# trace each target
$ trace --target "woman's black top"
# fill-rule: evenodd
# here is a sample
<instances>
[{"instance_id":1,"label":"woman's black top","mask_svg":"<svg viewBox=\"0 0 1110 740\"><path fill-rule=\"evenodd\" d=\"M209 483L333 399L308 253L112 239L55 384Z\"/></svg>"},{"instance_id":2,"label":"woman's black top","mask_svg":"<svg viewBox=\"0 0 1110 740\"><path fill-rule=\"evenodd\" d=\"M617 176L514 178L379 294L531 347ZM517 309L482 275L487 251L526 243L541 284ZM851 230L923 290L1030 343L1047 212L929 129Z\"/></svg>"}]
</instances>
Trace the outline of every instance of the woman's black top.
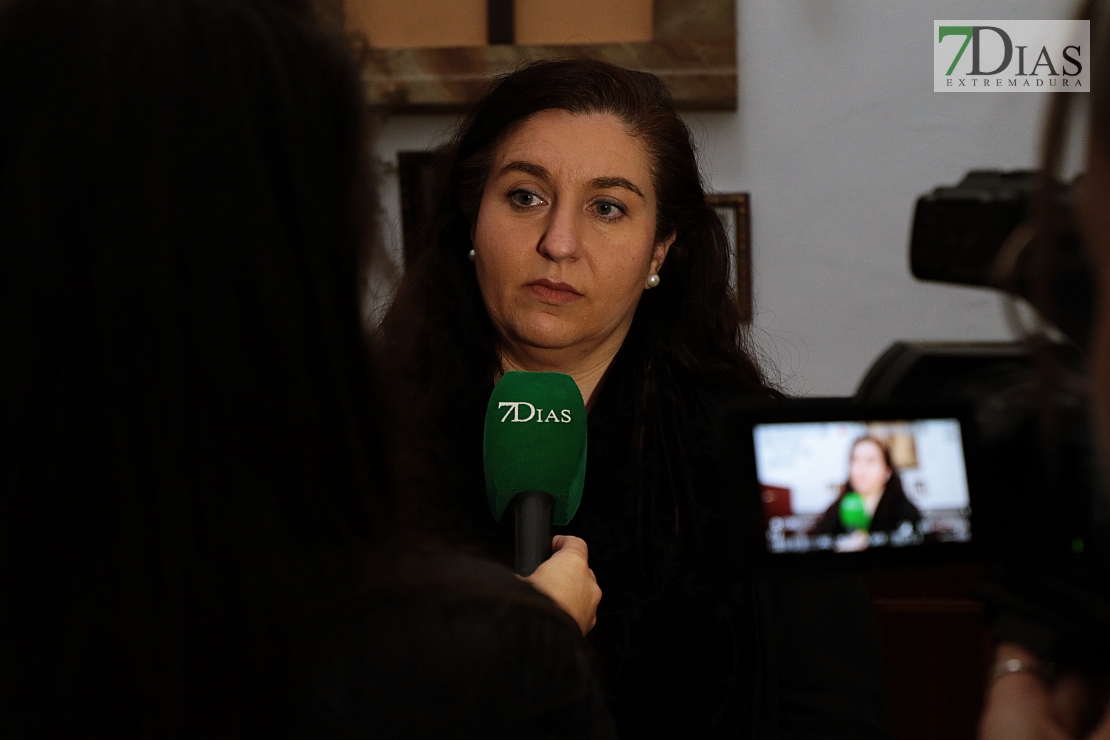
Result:
<instances>
[{"instance_id":1,"label":"woman's black top","mask_svg":"<svg viewBox=\"0 0 1110 740\"><path fill-rule=\"evenodd\" d=\"M868 528L868 532L881 532L889 534L899 529L905 521L916 527L923 519L920 511L907 497L899 481L894 485L888 485L876 507ZM846 534L848 530L844 526L840 517L840 504L847 493L846 489L821 516L811 530L812 534L828 534L835 535Z\"/></svg>"},{"instance_id":2,"label":"woman's black top","mask_svg":"<svg viewBox=\"0 0 1110 740\"><path fill-rule=\"evenodd\" d=\"M856 577L754 578L724 567L725 538L739 526L724 519L719 497L733 494L719 479L714 457L714 410L743 399L743 391L699 391L704 411L680 416L665 433L668 449L651 453L675 458L671 470L689 479L682 486L696 493L696 500L676 494L672 498L682 533L668 532L665 522L645 543L643 502L635 494L649 465L634 448L634 394L640 390L617 356L589 416L586 480L581 505L570 525L556 530L581 537L588 544L590 563L603 593L596 626L586 639L621 736L804 738L888 738L874 619L862 582ZM484 543L489 554L507 564L512 560L512 524L508 515L496 526L487 505L482 474L482 439L487 387L459 407L456 435L461 458L452 492L473 537ZM675 511L655 513L660 522L676 520Z\"/></svg>"}]
</instances>

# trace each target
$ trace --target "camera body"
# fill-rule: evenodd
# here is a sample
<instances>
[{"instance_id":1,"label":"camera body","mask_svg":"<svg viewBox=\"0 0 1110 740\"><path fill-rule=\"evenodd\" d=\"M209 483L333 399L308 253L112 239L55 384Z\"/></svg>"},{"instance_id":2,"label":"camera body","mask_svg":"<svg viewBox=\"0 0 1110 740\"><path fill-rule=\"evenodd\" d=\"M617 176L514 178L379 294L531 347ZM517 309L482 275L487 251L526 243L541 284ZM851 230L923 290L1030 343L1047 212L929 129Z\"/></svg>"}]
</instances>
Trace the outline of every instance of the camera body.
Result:
<instances>
[{"instance_id":1,"label":"camera body","mask_svg":"<svg viewBox=\"0 0 1110 740\"><path fill-rule=\"evenodd\" d=\"M1019 642L1049 659L1076 665L1104 666L1110 657L1110 498L1101 474L1084 391L1085 353L1093 323L1096 288L1071 215L1073 186L1049 187L1055 212L1064 216L1059 236L1046 252L1028 218L1035 200L1044 191L1035 172L972 171L956 186L937 188L917 201L910 247L911 272L921 280L996 288L1028 301L1051 329L1042 343L895 343L873 363L853 399L787 401L779 412L750 406L725 415L722 438L737 460L729 477L761 492L759 499L749 495L740 519L749 523L737 555L770 568L813 570L974 559L986 564L991 582L981 591L996 638ZM928 508L960 486L955 475L934 481L905 495L921 513L918 539L895 547L890 539L871 538L865 551L843 552L820 536L811 503L799 512L783 506L775 489L789 489L760 471L759 427L766 424L839 422L847 430L882 429L884 421L902 424L919 449L911 465L888 454L887 460L899 476L923 480L920 468L941 469L945 458L957 459L921 435L945 418L958 424L967 490L970 539L935 534L955 509ZM854 485L851 473L837 491L828 491L825 501L848 498ZM826 488L844 474L846 461L824 478ZM782 546L782 533L798 535L794 545ZM791 477L780 469L771 476Z\"/></svg>"},{"instance_id":2,"label":"camera body","mask_svg":"<svg viewBox=\"0 0 1110 740\"><path fill-rule=\"evenodd\" d=\"M1020 343L896 343L873 364L856 396L871 402L913 402L927 407L957 404L967 409L973 429L971 505L975 524L975 558L986 565L992 581L981 592L996 639L1019 642L1048 659L1074 665L1104 666L1110 651L1110 517L1086 400L1078 390L1045 384L1041 365L1047 363L1074 378L1083 372L1083 353L1077 346L1066 342L1036 349Z\"/></svg>"},{"instance_id":3,"label":"camera body","mask_svg":"<svg viewBox=\"0 0 1110 740\"><path fill-rule=\"evenodd\" d=\"M996 288L1027 302L1052 329L1036 344L895 344L875 362L858 389L857 398L875 401L912 400L919 403L966 403L974 410L982 490L976 491L983 525L982 556L990 564L1034 581L1038 574L1079 583L1110 584L1110 506L1099 466L1086 393L1086 349L1092 334L1096 299L1094 273L1078 235L1074 209L1076 183L1041 182L1036 171L970 171L958 185L937 188L917 200L911 236L910 262L913 275L921 280ZM1056 234L1042 238L1032 216L1039 197L1040 212L1054 218Z\"/></svg>"}]
</instances>

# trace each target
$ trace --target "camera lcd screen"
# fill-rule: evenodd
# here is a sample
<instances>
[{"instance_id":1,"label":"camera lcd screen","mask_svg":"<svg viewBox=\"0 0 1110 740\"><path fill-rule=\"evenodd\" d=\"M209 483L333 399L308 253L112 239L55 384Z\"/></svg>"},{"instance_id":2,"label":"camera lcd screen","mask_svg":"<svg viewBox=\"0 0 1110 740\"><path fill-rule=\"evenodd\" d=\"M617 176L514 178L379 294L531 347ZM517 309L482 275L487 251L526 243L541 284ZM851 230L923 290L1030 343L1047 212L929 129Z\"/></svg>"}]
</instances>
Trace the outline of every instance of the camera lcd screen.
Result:
<instances>
[{"instance_id":1,"label":"camera lcd screen","mask_svg":"<svg viewBox=\"0 0 1110 740\"><path fill-rule=\"evenodd\" d=\"M768 422L751 425L756 471L761 494L766 552L770 553L851 552L915 549L923 545L970 542L972 533L967 467L960 421L955 418L921 418L904 420Z\"/></svg>"}]
</instances>

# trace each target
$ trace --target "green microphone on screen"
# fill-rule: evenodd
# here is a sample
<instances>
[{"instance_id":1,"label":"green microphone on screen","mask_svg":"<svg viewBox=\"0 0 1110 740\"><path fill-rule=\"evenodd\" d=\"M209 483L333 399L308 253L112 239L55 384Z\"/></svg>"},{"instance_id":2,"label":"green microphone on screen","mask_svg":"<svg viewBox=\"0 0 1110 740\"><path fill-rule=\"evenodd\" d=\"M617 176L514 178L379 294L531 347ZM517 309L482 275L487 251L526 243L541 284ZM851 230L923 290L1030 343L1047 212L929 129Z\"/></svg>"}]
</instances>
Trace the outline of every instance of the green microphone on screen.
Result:
<instances>
[{"instance_id":1,"label":"green microphone on screen","mask_svg":"<svg viewBox=\"0 0 1110 740\"><path fill-rule=\"evenodd\" d=\"M570 376L561 373L509 371L502 376L489 401L485 423L483 454L487 496L494 519L500 522L507 509L512 509L515 523L515 571L528 576L551 555L551 525L565 525L573 518L581 501L586 465L586 410L578 386Z\"/></svg>"},{"instance_id":2,"label":"green microphone on screen","mask_svg":"<svg viewBox=\"0 0 1110 740\"><path fill-rule=\"evenodd\" d=\"M846 530L868 530L871 518L866 509L862 497L856 492L852 491L846 494L841 500L839 509L840 521Z\"/></svg>"}]
</instances>

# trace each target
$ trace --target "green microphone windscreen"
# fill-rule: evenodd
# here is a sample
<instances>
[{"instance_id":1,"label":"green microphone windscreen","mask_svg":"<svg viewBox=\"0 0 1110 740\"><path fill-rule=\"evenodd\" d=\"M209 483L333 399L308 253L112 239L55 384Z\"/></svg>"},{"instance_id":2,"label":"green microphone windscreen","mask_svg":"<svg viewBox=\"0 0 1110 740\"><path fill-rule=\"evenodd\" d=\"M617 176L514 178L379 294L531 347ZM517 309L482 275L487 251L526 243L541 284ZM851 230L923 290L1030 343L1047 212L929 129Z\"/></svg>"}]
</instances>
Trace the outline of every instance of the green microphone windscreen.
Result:
<instances>
[{"instance_id":1,"label":"green microphone windscreen","mask_svg":"<svg viewBox=\"0 0 1110 740\"><path fill-rule=\"evenodd\" d=\"M867 530L870 525L871 517L867 511L862 498L858 493L853 491L846 494L841 500L839 513L842 525L849 530Z\"/></svg>"},{"instance_id":2,"label":"green microphone windscreen","mask_svg":"<svg viewBox=\"0 0 1110 740\"><path fill-rule=\"evenodd\" d=\"M516 494L526 491L538 491L550 494L555 500L553 524L567 525L576 512L581 500L586 464L587 439L586 410L578 386L569 375L551 372L523 372L511 371L504 374L497 385L488 404L485 424L483 456L488 500L495 519L500 521L509 503Z\"/></svg>"}]
</instances>

